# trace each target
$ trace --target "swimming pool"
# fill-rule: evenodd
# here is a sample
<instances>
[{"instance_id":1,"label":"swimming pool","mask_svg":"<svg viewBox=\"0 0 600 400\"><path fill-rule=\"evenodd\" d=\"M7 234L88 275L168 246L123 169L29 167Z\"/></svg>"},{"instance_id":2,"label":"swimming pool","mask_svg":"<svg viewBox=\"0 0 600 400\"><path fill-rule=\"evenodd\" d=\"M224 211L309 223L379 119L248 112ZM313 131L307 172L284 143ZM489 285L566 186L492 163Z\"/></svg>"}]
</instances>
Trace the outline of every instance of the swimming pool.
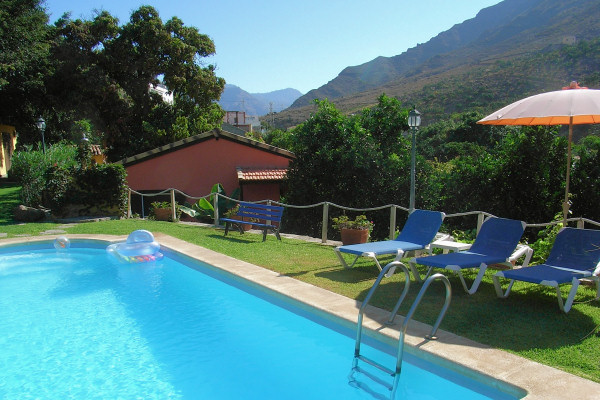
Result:
<instances>
[{"instance_id":1,"label":"swimming pool","mask_svg":"<svg viewBox=\"0 0 600 400\"><path fill-rule=\"evenodd\" d=\"M160 263L119 264L107 255L103 242L74 242L68 252L57 252L50 242L0 249L0 349L0 399L42 398L47 399L81 398L208 399L371 399L373 395L348 385L348 379L354 348L354 332L293 303L223 274L169 250ZM397 398L424 399L517 398L407 354ZM396 350L372 340L364 349L367 356L385 365L394 366ZM373 389L385 397L386 391L371 384Z\"/></svg>"}]
</instances>

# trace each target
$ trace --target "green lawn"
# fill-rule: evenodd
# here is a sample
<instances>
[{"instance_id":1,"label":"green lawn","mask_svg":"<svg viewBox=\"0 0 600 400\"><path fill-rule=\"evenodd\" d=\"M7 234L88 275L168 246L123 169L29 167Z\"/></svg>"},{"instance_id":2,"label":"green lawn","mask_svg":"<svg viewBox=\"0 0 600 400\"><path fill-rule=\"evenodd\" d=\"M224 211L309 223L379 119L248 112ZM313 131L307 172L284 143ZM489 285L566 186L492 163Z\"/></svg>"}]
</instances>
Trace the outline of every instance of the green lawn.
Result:
<instances>
[{"instance_id":1,"label":"green lawn","mask_svg":"<svg viewBox=\"0 0 600 400\"><path fill-rule=\"evenodd\" d=\"M596 335L600 321L600 302L595 299L595 290L581 286L572 310L567 315L559 311L554 290L517 283L508 299L497 299L490 276L496 271L489 270L477 293L471 296L464 292L457 277L449 275L453 290L452 303L440 328L477 341L567 371L585 378L600 382L600 337ZM142 220L122 220L78 224L65 230L69 233L91 233L125 235L136 229L145 229L166 234L278 272L361 301L372 285L378 272L374 264L364 259L349 271L342 268L331 247L285 238L280 243L270 234L266 242L262 242L262 235L248 233L243 235L234 232L225 237L222 230L174 223ZM435 321L444 299L444 286L435 282L430 288L415 315L415 319L431 324ZM374 305L391 311L403 287L404 276L396 273L393 277L384 280L372 301ZM50 223L13 224L4 209L0 214L0 232L8 233L9 238L19 234L37 235L48 229L56 229L58 225ZM409 294L400 310L405 315L421 286L413 281ZM2 208L12 205L13 188L0 188L0 202Z\"/></svg>"}]
</instances>

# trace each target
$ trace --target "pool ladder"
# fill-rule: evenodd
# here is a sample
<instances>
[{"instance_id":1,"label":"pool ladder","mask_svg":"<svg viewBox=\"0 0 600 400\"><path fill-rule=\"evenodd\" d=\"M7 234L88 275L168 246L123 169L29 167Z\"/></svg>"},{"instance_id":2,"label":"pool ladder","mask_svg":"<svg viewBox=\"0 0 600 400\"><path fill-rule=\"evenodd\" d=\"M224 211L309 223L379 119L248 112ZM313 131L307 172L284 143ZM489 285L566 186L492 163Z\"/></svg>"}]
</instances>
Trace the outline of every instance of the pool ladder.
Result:
<instances>
[{"instance_id":1,"label":"pool ladder","mask_svg":"<svg viewBox=\"0 0 600 400\"><path fill-rule=\"evenodd\" d=\"M435 335L443 318L449 306L451 298L451 287L447 277L439 273L432 275L426 280L414 301L403 322L400 331L397 356L395 370L392 370L360 354L360 347L362 339L363 317L364 311L383 278L389 272L391 276L398 267L405 273L405 285L399 299L391 313L389 319L386 324L392 324L399 308L403 301L408 291L410 284L410 275L406 266L399 261L393 261L383 268L359 309L357 327L357 331L354 356L351 371L348 377L350 383L369 391L369 389L360 385L355 379L354 374L358 372L386 388L390 391L390 399L394 399L399 381L401 372L405 338L407 326L427 289L434 280L441 280L444 284L446 291L444 304L440 313L430 333L424 337L430 340L438 339ZM378 369L391 376L394 380L391 384L370 372L358 366L360 360Z\"/></svg>"}]
</instances>

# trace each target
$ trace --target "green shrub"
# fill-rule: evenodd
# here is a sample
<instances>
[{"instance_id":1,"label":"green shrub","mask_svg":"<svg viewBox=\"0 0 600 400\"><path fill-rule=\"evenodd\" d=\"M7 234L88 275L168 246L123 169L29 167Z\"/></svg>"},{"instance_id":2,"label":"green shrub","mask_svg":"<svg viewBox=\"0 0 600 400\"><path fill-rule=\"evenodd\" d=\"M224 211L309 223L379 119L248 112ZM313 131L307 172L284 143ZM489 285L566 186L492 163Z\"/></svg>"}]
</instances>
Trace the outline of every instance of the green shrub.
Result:
<instances>
[{"instance_id":1,"label":"green shrub","mask_svg":"<svg viewBox=\"0 0 600 400\"><path fill-rule=\"evenodd\" d=\"M544 263L548 256L552 248L558 232L562 229L563 225L562 223L556 223L558 224L551 225L542 230L538 233L538 237L536 241L530 244L530 246L534 251L531 263L536 264ZM555 216L554 221L562 221L562 213Z\"/></svg>"},{"instance_id":2,"label":"green shrub","mask_svg":"<svg viewBox=\"0 0 600 400\"><path fill-rule=\"evenodd\" d=\"M42 194L42 201L44 206L53 210L53 212L61 211L67 202L69 189L73 184L74 178L72 172L71 173L72 168L68 169L57 165L51 165L46 171L44 176L45 180L45 184Z\"/></svg>"},{"instance_id":3,"label":"green shrub","mask_svg":"<svg viewBox=\"0 0 600 400\"><path fill-rule=\"evenodd\" d=\"M32 146L25 146L23 150L18 151L13 155L12 160L11 169L9 173L11 178L18 182L21 186L21 191L20 196L23 203L28 206L36 207L43 204L42 196L46 185L46 174L49 168L53 166L61 168L68 168L77 165L75 158L77 150L75 146L67 143L59 143L52 146L44 153L39 150L33 150Z\"/></svg>"},{"instance_id":4,"label":"green shrub","mask_svg":"<svg viewBox=\"0 0 600 400\"><path fill-rule=\"evenodd\" d=\"M86 168L90 163L86 155L74 145L63 143L52 145L45 153L35 150L30 146L14 154L11 175L21 186L21 199L25 205L36 207L41 205L51 209L53 214L66 216L69 212L68 207L74 205L79 208L78 212L93 215L97 214L124 215L127 204L126 172L124 166L112 164L92 165Z\"/></svg>"},{"instance_id":5,"label":"green shrub","mask_svg":"<svg viewBox=\"0 0 600 400\"><path fill-rule=\"evenodd\" d=\"M124 215L126 210L127 202L127 196L126 173L125 169L122 165L114 164L103 164L99 165L94 165L89 168L81 168L73 169L74 182L69 191L68 204L75 204L84 205L90 214L104 213Z\"/></svg>"}]
</instances>

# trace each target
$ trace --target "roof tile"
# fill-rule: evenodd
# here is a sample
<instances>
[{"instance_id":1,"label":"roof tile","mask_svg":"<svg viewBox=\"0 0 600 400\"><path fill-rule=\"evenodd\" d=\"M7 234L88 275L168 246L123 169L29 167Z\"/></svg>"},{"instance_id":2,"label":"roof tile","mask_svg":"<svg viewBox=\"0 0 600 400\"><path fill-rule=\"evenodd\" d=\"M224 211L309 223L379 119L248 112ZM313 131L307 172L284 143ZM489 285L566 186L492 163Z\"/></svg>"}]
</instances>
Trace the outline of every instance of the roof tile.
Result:
<instances>
[{"instance_id":1,"label":"roof tile","mask_svg":"<svg viewBox=\"0 0 600 400\"><path fill-rule=\"evenodd\" d=\"M287 172L287 168L271 167L260 168L252 167L254 168L244 167L237 167L237 173L239 181L249 182L268 181L281 181L286 179Z\"/></svg>"}]
</instances>

